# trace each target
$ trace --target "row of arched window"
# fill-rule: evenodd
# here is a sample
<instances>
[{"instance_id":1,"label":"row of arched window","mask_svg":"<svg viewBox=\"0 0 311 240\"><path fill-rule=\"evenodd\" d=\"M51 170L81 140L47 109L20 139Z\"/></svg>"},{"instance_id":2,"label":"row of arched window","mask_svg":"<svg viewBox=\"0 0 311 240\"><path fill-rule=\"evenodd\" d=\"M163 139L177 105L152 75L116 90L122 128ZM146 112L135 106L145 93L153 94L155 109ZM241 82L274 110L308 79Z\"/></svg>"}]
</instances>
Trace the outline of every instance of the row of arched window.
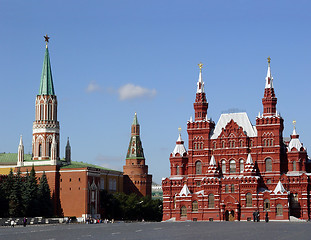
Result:
<instances>
[{"instance_id":1,"label":"row of arched window","mask_svg":"<svg viewBox=\"0 0 311 240\"><path fill-rule=\"evenodd\" d=\"M193 145L193 149L195 150L200 149L204 149L204 145L203 142L195 142Z\"/></svg>"},{"instance_id":2,"label":"row of arched window","mask_svg":"<svg viewBox=\"0 0 311 240\"><path fill-rule=\"evenodd\" d=\"M214 196L213 194L209 194L208 197L208 208L213 208L215 207L214 200ZM252 195L251 193L247 193L246 196L246 207L252 207ZM277 204L276 207L276 216L283 216L283 208L282 204ZM270 210L270 201L269 199L265 199L264 202L264 211ZM180 210L180 213L182 217L188 216L187 215L187 210L186 206L183 205ZM192 204L192 212L198 212L198 203L197 201L193 201ZM294 200L295 201L297 197L296 198L296 194Z\"/></svg>"},{"instance_id":3,"label":"row of arched window","mask_svg":"<svg viewBox=\"0 0 311 240\"><path fill-rule=\"evenodd\" d=\"M237 172L236 161L234 160L230 160L229 163L229 173L235 173ZM266 158L265 161L265 171L267 172L271 172L272 170L272 162L271 158ZM197 161L195 164L195 170L196 174L202 174L202 163L201 161ZM222 173L227 173L227 169L226 162L225 160L221 160L221 167ZM239 168L241 174L244 170L244 161L242 158L239 162ZM293 166L293 171L296 171L296 164L294 161ZM180 173L176 174L179 175L179 174Z\"/></svg>"},{"instance_id":4,"label":"row of arched window","mask_svg":"<svg viewBox=\"0 0 311 240\"><path fill-rule=\"evenodd\" d=\"M263 139L263 146L273 146L274 144L274 143L273 139Z\"/></svg>"},{"instance_id":5,"label":"row of arched window","mask_svg":"<svg viewBox=\"0 0 311 240\"><path fill-rule=\"evenodd\" d=\"M226 145L226 143L223 139L220 144L221 148L225 148L227 147L231 148L240 147L244 147L244 142L243 140L239 140L238 143L238 145L237 145L235 140L230 140L228 141L228 145ZM213 142L213 148L216 149L217 147L217 143L215 142ZM254 146L253 145L253 141L251 139L249 143L250 147Z\"/></svg>"}]
</instances>

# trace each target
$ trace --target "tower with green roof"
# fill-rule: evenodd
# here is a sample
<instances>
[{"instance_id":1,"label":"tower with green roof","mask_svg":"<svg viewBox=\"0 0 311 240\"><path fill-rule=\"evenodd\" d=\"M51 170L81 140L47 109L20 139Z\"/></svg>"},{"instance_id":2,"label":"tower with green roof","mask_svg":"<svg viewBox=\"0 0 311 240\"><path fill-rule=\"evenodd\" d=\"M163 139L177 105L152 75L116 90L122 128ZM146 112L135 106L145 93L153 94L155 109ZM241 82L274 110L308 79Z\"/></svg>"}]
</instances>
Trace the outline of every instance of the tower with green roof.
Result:
<instances>
[{"instance_id":1,"label":"tower with green roof","mask_svg":"<svg viewBox=\"0 0 311 240\"><path fill-rule=\"evenodd\" d=\"M137 114L135 113L132 125L131 126L131 136L127 153L126 158L126 165L123 166L124 176L124 189L127 190L127 193L135 193L140 196L147 196L145 195L151 196L151 192L152 176L148 174L148 165L145 164L145 159L142 144L140 137L140 126L137 119Z\"/></svg>"},{"instance_id":2,"label":"tower with green roof","mask_svg":"<svg viewBox=\"0 0 311 240\"><path fill-rule=\"evenodd\" d=\"M41 77L39 92L36 97L35 108L35 120L33 123L33 131L32 150L33 154L32 160L48 161L45 164L57 165L59 158L59 123L57 120L57 98L55 94L53 80L48 46L49 38L48 36L45 36L46 46Z\"/></svg>"}]
</instances>

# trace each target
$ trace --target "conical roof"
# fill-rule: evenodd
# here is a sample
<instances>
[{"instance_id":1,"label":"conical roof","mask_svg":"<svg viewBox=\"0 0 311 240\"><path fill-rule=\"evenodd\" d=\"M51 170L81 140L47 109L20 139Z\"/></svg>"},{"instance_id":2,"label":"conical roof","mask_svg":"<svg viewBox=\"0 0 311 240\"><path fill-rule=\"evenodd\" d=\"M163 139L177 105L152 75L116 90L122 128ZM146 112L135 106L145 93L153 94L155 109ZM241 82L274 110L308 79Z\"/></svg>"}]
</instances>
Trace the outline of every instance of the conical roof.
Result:
<instances>
[{"instance_id":1,"label":"conical roof","mask_svg":"<svg viewBox=\"0 0 311 240\"><path fill-rule=\"evenodd\" d=\"M137 118L137 114L135 111L135 113L132 125L139 125Z\"/></svg>"},{"instance_id":2,"label":"conical roof","mask_svg":"<svg viewBox=\"0 0 311 240\"><path fill-rule=\"evenodd\" d=\"M184 142L181 137L181 134L179 134L179 136L176 142L176 145L172 153L174 157L178 152L181 156L183 156L183 155L186 151L186 149L184 145Z\"/></svg>"},{"instance_id":3,"label":"conical roof","mask_svg":"<svg viewBox=\"0 0 311 240\"><path fill-rule=\"evenodd\" d=\"M286 193L286 191L283 185L280 180L279 181L276 187L273 192L274 192L276 195L279 191L282 195L285 191Z\"/></svg>"},{"instance_id":4,"label":"conical roof","mask_svg":"<svg viewBox=\"0 0 311 240\"><path fill-rule=\"evenodd\" d=\"M54 90L52 75L50 60L48 48L47 46L46 48L43 65L41 79L39 93L39 95L55 95Z\"/></svg>"}]
</instances>

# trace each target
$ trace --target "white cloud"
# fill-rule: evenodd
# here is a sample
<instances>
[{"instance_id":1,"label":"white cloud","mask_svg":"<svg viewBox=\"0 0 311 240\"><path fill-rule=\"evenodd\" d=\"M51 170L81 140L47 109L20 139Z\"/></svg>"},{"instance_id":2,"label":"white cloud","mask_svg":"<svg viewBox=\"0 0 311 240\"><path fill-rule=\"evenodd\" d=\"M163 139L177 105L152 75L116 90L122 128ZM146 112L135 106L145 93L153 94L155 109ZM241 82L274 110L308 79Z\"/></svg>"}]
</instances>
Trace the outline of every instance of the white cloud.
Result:
<instances>
[{"instance_id":1,"label":"white cloud","mask_svg":"<svg viewBox=\"0 0 311 240\"><path fill-rule=\"evenodd\" d=\"M97 83L96 81L91 81L87 87L86 90L87 93L91 93L100 91L101 89L101 88Z\"/></svg>"},{"instance_id":2,"label":"white cloud","mask_svg":"<svg viewBox=\"0 0 311 240\"><path fill-rule=\"evenodd\" d=\"M151 98L155 96L157 92L155 89L150 89L144 88L140 86L132 84L129 83L120 87L118 90L120 100L126 100L130 99L146 97Z\"/></svg>"}]
</instances>

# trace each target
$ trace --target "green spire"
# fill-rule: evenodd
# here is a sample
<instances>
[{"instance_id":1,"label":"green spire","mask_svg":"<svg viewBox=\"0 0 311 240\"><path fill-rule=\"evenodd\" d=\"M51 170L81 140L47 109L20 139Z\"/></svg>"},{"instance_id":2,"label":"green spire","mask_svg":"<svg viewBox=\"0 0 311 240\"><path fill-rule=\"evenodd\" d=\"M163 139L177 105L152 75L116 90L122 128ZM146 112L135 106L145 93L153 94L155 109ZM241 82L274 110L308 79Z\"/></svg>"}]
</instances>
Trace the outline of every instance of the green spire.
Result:
<instances>
[{"instance_id":1,"label":"green spire","mask_svg":"<svg viewBox=\"0 0 311 240\"><path fill-rule=\"evenodd\" d=\"M40 87L39 91L39 95L55 95L54 91L52 75L50 60L49 55L48 47L46 45L46 49L44 59L43 67L42 71Z\"/></svg>"},{"instance_id":2,"label":"green spire","mask_svg":"<svg viewBox=\"0 0 311 240\"><path fill-rule=\"evenodd\" d=\"M135 114L132 125L139 125L137 118L137 114L135 111Z\"/></svg>"}]
</instances>

